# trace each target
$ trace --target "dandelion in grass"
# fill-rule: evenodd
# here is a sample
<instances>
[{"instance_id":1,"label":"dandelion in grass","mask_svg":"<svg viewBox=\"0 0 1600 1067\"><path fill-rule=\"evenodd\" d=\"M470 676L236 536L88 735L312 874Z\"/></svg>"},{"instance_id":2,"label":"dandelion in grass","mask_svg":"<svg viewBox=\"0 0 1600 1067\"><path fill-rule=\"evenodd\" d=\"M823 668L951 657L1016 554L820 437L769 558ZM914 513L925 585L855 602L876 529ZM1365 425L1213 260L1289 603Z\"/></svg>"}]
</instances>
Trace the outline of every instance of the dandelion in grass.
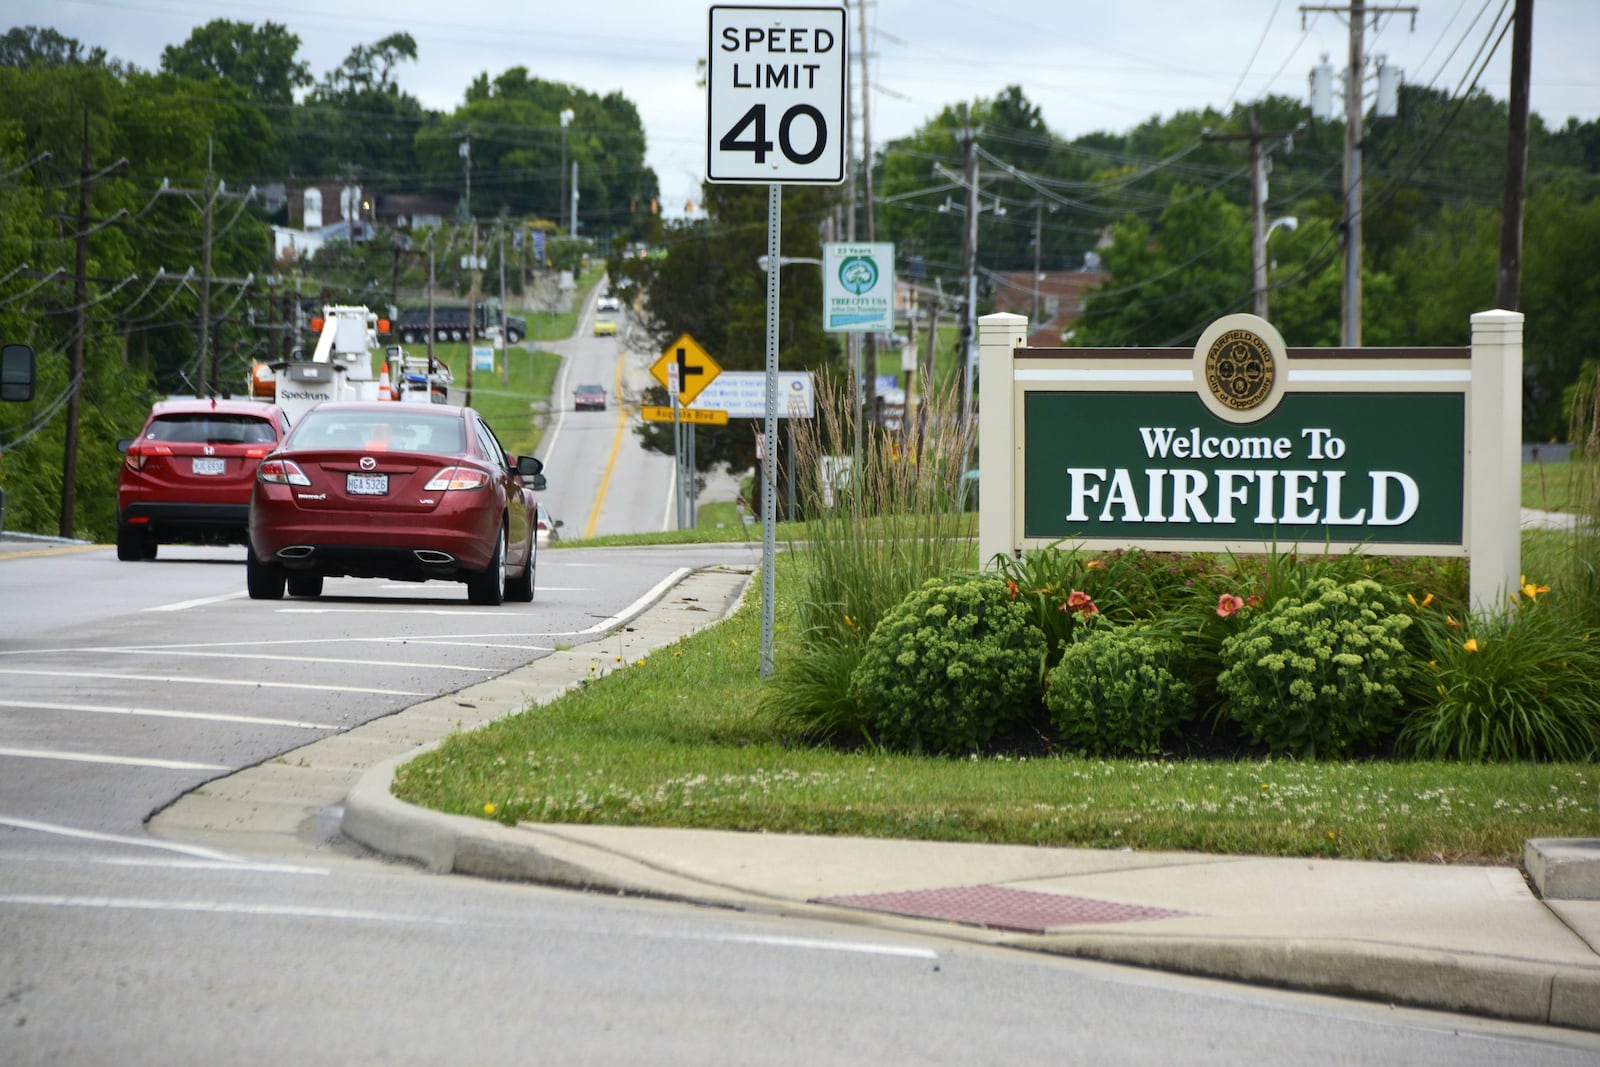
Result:
<instances>
[{"instance_id":1,"label":"dandelion in grass","mask_svg":"<svg viewBox=\"0 0 1600 1067\"><path fill-rule=\"evenodd\" d=\"M491 802L488 802L483 805L483 811L485 815L494 815L497 809L495 804Z\"/></svg>"},{"instance_id":2,"label":"dandelion in grass","mask_svg":"<svg viewBox=\"0 0 1600 1067\"><path fill-rule=\"evenodd\" d=\"M1216 607L1216 614L1222 618L1229 618L1235 615L1245 607L1245 600L1237 595L1224 593L1220 595Z\"/></svg>"}]
</instances>

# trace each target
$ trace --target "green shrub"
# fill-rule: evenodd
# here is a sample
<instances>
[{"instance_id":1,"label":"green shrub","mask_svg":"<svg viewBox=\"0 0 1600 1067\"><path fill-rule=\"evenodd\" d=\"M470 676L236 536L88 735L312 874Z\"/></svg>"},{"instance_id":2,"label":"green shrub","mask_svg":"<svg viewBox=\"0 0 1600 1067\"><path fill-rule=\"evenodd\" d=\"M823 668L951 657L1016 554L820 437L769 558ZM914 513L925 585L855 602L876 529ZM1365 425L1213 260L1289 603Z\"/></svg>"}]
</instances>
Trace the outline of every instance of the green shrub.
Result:
<instances>
[{"instance_id":1,"label":"green shrub","mask_svg":"<svg viewBox=\"0 0 1600 1067\"><path fill-rule=\"evenodd\" d=\"M1029 611L1011 595L1002 579L972 574L929 580L894 607L868 638L865 654L850 679L850 694L861 708L876 741L890 748L933 753L971 752L980 748L997 735L1017 725L1038 706L1046 639L1031 623Z\"/></svg>"},{"instance_id":2,"label":"green shrub","mask_svg":"<svg viewBox=\"0 0 1600 1067\"><path fill-rule=\"evenodd\" d=\"M1194 711L1195 692L1185 679L1187 668L1182 641L1146 626L1101 626L1065 648L1060 662L1047 676L1045 704L1065 744L1095 754L1157 755L1170 731Z\"/></svg>"},{"instance_id":3,"label":"green shrub","mask_svg":"<svg viewBox=\"0 0 1600 1067\"><path fill-rule=\"evenodd\" d=\"M1226 638L1221 646L1224 669L1217 679L1218 692L1227 700L1228 712L1256 742L1264 744L1272 751L1311 758L1343 756L1386 740L1396 723L1403 697L1397 683L1403 680L1406 660L1402 636L1412 620L1398 611L1398 600L1369 578L1341 584L1327 577L1311 583L1304 598L1287 597L1260 615L1244 632Z\"/></svg>"},{"instance_id":4,"label":"green shrub","mask_svg":"<svg viewBox=\"0 0 1600 1067\"><path fill-rule=\"evenodd\" d=\"M1425 665L1412 673L1408 705L1413 709L1396 740L1400 751L1426 758L1449 758L1475 762L1520 760L1593 761L1600 753L1600 637L1572 626L1570 612L1537 597L1544 589L1525 583L1515 609L1461 623L1440 612L1419 611L1417 627Z\"/></svg>"}]
</instances>

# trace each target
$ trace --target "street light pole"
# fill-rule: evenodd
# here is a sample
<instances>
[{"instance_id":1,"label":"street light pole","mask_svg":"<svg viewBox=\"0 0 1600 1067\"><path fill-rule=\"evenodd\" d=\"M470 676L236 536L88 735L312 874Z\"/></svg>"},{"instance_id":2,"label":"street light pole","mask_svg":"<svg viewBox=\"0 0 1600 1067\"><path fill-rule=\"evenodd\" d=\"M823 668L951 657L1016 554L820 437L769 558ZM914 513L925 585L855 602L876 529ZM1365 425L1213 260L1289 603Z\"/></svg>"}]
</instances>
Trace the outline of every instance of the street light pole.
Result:
<instances>
[{"instance_id":1,"label":"street light pole","mask_svg":"<svg viewBox=\"0 0 1600 1067\"><path fill-rule=\"evenodd\" d=\"M560 122L562 142L561 157L561 200L558 206L559 218L558 233L566 229L567 193L566 183L567 179L567 130L575 115L574 109L566 108L560 112Z\"/></svg>"},{"instance_id":2,"label":"street light pole","mask_svg":"<svg viewBox=\"0 0 1600 1067\"><path fill-rule=\"evenodd\" d=\"M1268 281L1267 243L1274 231L1281 227L1292 232L1298 226L1298 218L1291 216L1283 216L1272 221L1262 232L1254 263L1254 289L1255 293L1254 312L1258 318L1267 319L1269 282Z\"/></svg>"}]
</instances>

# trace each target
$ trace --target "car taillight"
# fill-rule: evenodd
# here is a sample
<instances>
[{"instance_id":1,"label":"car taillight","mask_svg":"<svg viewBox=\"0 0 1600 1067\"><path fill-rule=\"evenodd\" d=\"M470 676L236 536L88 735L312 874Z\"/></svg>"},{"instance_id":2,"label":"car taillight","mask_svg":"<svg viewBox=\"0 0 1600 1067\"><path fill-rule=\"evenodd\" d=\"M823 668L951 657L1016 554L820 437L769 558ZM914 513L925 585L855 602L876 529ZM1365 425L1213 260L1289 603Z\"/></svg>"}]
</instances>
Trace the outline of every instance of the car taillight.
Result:
<instances>
[{"instance_id":1,"label":"car taillight","mask_svg":"<svg viewBox=\"0 0 1600 1067\"><path fill-rule=\"evenodd\" d=\"M278 459L280 460L266 460L259 465L257 475L260 481L271 484L311 486L310 480L300 468L293 461Z\"/></svg>"},{"instance_id":2,"label":"car taillight","mask_svg":"<svg viewBox=\"0 0 1600 1067\"><path fill-rule=\"evenodd\" d=\"M255 447L247 448L244 454L245 458L250 459L259 459L267 455L271 450L270 446Z\"/></svg>"},{"instance_id":3,"label":"car taillight","mask_svg":"<svg viewBox=\"0 0 1600 1067\"><path fill-rule=\"evenodd\" d=\"M173 455L171 448L164 445L152 443L134 443L126 452L125 465L132 471L142 471L150 457L157 456L169 456Z\"/></svg>"},{"instance_id":4,"label":"car taillight","mask_svg":"<svg viewBox=\"0 0 1600 1067\"><path fill-rule=\"evenodd\" d=\"M426 491L468 490L482 488L488 485L490 481L488 474L476 468L459 466L443 469L424 487Z\"/></svg>"}]
</instances>

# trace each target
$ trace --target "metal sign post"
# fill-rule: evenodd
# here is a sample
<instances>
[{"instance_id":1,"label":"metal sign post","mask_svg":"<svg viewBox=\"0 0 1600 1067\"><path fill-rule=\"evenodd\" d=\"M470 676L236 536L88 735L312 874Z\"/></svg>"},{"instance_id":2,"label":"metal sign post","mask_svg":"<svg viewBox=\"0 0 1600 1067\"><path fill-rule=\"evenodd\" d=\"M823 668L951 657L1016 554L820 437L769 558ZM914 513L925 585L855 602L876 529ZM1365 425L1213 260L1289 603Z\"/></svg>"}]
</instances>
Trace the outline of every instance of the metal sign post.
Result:
<instances>
[{"instance_id":1,"label":"metal sign post","mask_svg":"<svg viewBox=\"0 0 1600 1067\"><path fill-rule=\"evenodd\" d=\"M848 55L848 35L845 8L791 7L711 6L707 70L707 178L713 182L768 184L768 204L765 423L761 464L763 528L763 602L760 675L772 674L776 492L775 464L778 409L778 328L781 215L781 186L785 183L838 184L845 180Z\"/></svg>"}]
</instances>

